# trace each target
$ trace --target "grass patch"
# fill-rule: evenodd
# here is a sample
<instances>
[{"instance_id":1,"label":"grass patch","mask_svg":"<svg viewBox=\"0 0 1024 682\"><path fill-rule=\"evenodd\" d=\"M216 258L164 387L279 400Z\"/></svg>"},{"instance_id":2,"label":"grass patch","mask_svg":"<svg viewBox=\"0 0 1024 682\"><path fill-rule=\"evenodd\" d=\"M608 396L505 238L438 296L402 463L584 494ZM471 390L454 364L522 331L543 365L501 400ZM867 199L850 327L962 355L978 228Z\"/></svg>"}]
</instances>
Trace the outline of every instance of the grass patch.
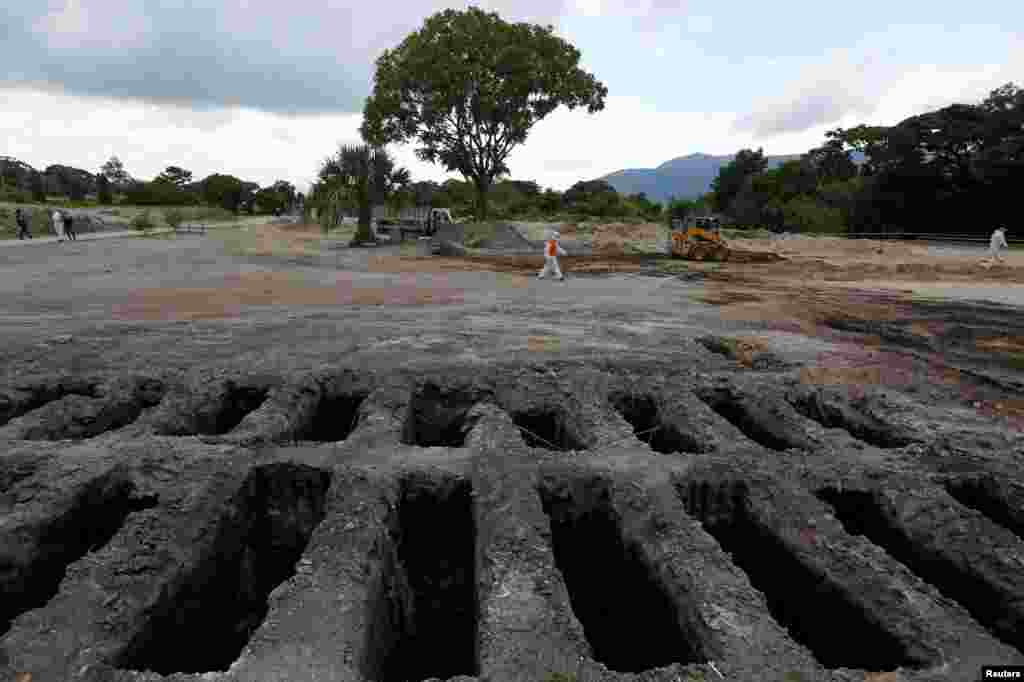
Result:
<instances>
[{"instance_id":1,"label":"grass patch","mask_svg":"<svg viewBox=\"0 0 1024 682\"><path fill-rule=\"evenodd\" d=\"M772 237L772 233L768 230L763 228L754 228L750 229L721 229L722 238L729 239L768 239Z\"/></svg>"},{"instance_id":2,"label":"grass patch","mask_svg":"<svg viewBox=\"0 0 1024 682\"><path fill-rule=\"evenodd\" d=\"M656 271L660 273L671 274L676 274L692 270L690 263L682 259L666 258L656 260Z\"/></svg>"},{"instance_id":3,"label":"grass patch","mask_svg":"<svg viewBox=\"0 0 1024 682\"><path fill-rule=\"evenodd\" d=\"M464 225L463 232L463 245L470 248L479 248L485 241L494 237L496 229L495 223L490 222L484 223L469 223Z\"/></svg>"},{"instance_id":4,"label":"grass patch","mask_svg":"<svg viewBox=\"0 0 1024 682\"><path fill-rule=\"evenodd\" d=\"M209 234L221 241L226 252L232 255L243 256L255 255L272 256L317 256L321 254L321 242L325 235L319 229L299 230L284 230L278 226L266 224L254 225L249 224L232 229L223 229L213 230ZM335 231L329 234L333 238L338 236Z\"/></svg>"}]
</instances>

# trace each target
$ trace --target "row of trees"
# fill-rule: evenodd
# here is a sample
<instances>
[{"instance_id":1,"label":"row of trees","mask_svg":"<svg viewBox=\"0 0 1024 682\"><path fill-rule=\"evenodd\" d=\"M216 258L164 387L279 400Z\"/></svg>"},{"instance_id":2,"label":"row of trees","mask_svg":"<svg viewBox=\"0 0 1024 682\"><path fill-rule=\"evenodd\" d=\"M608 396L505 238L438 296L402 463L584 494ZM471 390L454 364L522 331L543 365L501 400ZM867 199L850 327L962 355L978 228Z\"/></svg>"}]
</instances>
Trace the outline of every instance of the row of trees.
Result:
<instances>
[{"instance_id":1,"label":"row of trees","mask_svg":"<svg viewBox=\"0 0 1024 682\"><path fill-rule=\"evenodd\" d=\"M122 162L115 156L102 166L98 178L97 198L100 204L112 204L115 192L123 197L125 202L140 205L198 205L203 204L222 207L233 212L243 210L276 213L290 210L302 197L292 184L280 179L269 186L261 188L258 183L245 181L231 175L221 174L212 174L199 181L194 181L192 172L179 166L169 166L150 182L136 180L127 173Z\"/></svg>"},{"instance_id":2,"label":"row of trees","mask_svg":"<svg viewBox=\"0 0 1024 682\"><path fill-rule=\"evenodd\" d=\"M370 240L369 226L373 206L384 205L397 209L409 207L450 208L456 216L479 215L480 206L479 189L474 182L450 179L442 183L431 181L412 182L408 169L399 167L386 150L365 145L341 145L336 154L322 161L306 209L317 209L319 221L325 230L337 225L345 215L356 215L360 226L356 240ZM643 193L623 197L605 180L580 181L564 192L542 188L534 181L515 180L504 178L492 183L488 188L487 213L491 218L508 219L548 218L561 215L657 220L662 217L662 205L649 200Z\"/></svg>"},{"instance_id":3,"label":"row of trees","mask_svg":"<svg viewBox=\"0 0 1024 682\"><path fill-rule=\"evenodd\" d=\"M711 206L739 224L761 224L772 228L830 232L873 233L892 231L954 233L988 232L995 225L1008 223L1014 212L1014 189L1024 186L1024 90L1011 83L993 91L979 104L956 104L906 119L894 126L859 126L828 131L824 144L795 160L768 171L762 150L741 150L715 179L709 199Z\"/></svg>"}]
</instances>

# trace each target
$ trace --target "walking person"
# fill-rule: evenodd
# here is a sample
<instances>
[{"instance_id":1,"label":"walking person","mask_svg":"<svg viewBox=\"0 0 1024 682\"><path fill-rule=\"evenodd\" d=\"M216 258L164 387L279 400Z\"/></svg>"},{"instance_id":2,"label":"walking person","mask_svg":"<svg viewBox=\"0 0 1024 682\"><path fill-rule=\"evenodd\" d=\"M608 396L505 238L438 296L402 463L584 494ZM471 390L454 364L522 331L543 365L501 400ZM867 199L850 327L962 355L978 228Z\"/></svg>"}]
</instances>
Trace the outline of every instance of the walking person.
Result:
<instances>
[{"instance_id":1,"label":"walking person","mask_svg":"<svg viewBox=\"0 0 1024 682\"><path fill-rule=\"evenodd\" d=\"M54 209L51 215L52 225L58 239L58 242L63 242L65 238L61 213L58 209Z\"/></svg>"},{"instance_id":2,"label":"walking person","mask_svg":"<svg viewBox=\"0 0 1024 682\"><path fill-rule=\"evenodd\" d=\"M538 276L539 279L543 279L549 273L553 273L559 281L564 281L564 276L560 270L557 258L558 255L566 256L567 254L558 243L561 234L556 230L550 233L548 239L545 244L544 256L545 262L544 266Z\"/></svg>"},{"instance_id":3,"label":"walking person","mask_svg":"<svg viewBox=\"0 0 1024 682\"><path fill-rule=\"evenodd\" d=\"M15 217L18 229L17 235L18 239L33 238L29 230L29 220L25 211L20 207L16 209Z\"/></svg>"},{"instance_id":4,"label":"walking person","mask_svg":"<svg viewBox=\"0 0 1024 682\"><path fill-rule=\"evenodd\" d=\"M1003 260L1000 254L1001 249L1008 249L1008 245L1005 238L1005 227L998 227L993 233L990 240L989 257L1000 264Z\"/></svg>"},{"instance_id":5,"label":"walking person","mask_svg":"<svg viewBox=\"0 0 1024 682\"><path fill-rule=\"evenodd\" d=\"M74 222L73 215L68 211L63 212L63 227L65 232L65 236L71 241L77 241L77 236L75 232L73 222Z\"/></svg>"}]
</instances>

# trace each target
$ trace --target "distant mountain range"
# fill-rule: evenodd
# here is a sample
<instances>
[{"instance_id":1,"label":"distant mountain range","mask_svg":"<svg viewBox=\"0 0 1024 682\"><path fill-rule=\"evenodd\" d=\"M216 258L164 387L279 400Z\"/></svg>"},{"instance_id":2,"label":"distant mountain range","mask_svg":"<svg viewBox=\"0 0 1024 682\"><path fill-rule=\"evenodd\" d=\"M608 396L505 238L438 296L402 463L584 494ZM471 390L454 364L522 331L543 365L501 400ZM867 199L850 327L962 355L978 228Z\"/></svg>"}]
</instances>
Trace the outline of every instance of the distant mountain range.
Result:
<instances>
[{"instance_id":1,"label":"distant mountain range","mask_svg":"<svg viewBox=\"0 0 1024 682\"><path fill-rule=\"evenodd\" d=\"M696 153L670 160L652 169L630 169L620 170L599 178L606 181L620 193L625 195L645 192L649 200L664 203L672 196L682 199L694 198L710 190L712 182L720 169L734 159L734 155L715 156L701 153ZM801 154L788 155L767 156L768 168L774 168L787 161L799 159Z\"/></svg>"}]
</instances>

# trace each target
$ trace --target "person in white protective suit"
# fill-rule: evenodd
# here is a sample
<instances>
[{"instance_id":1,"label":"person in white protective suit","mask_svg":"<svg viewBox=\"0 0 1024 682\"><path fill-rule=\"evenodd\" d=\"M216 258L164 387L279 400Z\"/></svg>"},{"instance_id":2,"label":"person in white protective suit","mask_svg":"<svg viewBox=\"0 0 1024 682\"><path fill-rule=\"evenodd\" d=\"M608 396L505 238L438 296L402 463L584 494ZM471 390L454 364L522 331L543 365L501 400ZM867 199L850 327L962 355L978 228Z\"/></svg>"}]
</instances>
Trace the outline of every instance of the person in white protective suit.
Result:
<instances>
[{"instance_id":1,"label":"person in white protective suit","mask_svg":"<svg viewBox=\"0 0 1024 682\"><path fill-rule=\"evenodd\" d=\"M51 215L54 231L55 231L59 242L64 241L65 237L63 223L63 219L60 211L55 209Z\"/></svg>"},{"instance_id":2,"label":"person in white protective suit","mask_svg":"<svg viewBox=\"0 0 1024 682\"><path fill-rule=\"evenodd\" d=\"M990 240L989 257L996 261L1002 262L1002 257L1000 254L1000 249L1008 249L1008 245L1005 238L1005 227L998 227L993 233Z\"/></svg>"},{"instance_id":3,"label":"person in white protective suit","mask_svg":"<svg viewBox=\"0 0 1024 682\"><path fill-rule=\"evenodd\" d=\"M551 230L545 243L544 252L545 263L537 278L544 279L548 273L553 273L559 281L564 281L564 276L559 267L557 256L560 255L564 256L568 254L559 246L560 232Z\"/></svg>"}]
</instances>

